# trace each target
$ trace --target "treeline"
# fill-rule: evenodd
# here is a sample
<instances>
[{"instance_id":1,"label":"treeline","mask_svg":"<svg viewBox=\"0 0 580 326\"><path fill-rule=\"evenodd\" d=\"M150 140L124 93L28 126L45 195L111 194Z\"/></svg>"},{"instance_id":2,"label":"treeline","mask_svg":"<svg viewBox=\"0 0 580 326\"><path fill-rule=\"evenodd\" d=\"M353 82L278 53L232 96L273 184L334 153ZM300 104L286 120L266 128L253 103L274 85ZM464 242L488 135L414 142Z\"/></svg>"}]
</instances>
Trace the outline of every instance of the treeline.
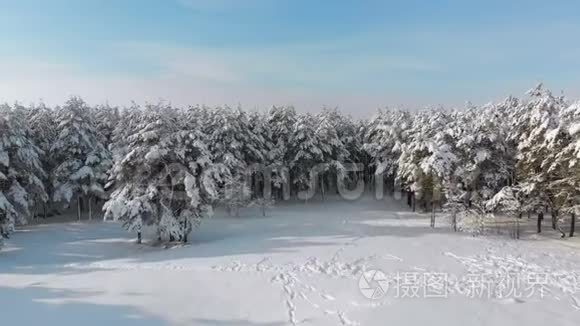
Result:
<instances>
[{"instance_id":1,"label":"treeline","mask_svg":"<svg viewBox=\"0 0 580 326\"><path fill-rule=\"evenodd\" d=\"M558 227L558 218L569 216L574 223L578 204L579 171L577 161L580 149L580 104L572 103L562 96L555 96L540 85L529 92L524 101L511 97L501 102L478 107L470 105L460 110L433 109L415 112L400 110L382 110L373 119L357 121L335 109L325 109L316 114L298 113L291 107L275 107L267 112L248 112L238 108L174 107L165 103L124 108L106 106L90 107L79 98L72 98L60 107L9 105L0 106L0 231L6 238L18 223L24 223L33 216L43 216L73 205L90 216L95 206L103 205L105 217L122 221L127 229L140 233L144 226L152 226L160 240L187 241L187 236L215 204L223 204L233 213L251 203L265 208L272 202L264 196L265 183L271 186L274 198L297 195L299 191L311 188L312 170L316 170L319 177L315 187L320 195L338 190L337 180L345 177L350 186L363 179L367 185L382 184L389 190L400 189L405 193L411 208L428 210L437 205L444 207L456 216L494 211L512 215L552 213L554 229ZM362 163L361 171L353 172L346 168L347 163ZM263 168L272 168L271 179L264 177Z\"/></svg>"}]
</instances>

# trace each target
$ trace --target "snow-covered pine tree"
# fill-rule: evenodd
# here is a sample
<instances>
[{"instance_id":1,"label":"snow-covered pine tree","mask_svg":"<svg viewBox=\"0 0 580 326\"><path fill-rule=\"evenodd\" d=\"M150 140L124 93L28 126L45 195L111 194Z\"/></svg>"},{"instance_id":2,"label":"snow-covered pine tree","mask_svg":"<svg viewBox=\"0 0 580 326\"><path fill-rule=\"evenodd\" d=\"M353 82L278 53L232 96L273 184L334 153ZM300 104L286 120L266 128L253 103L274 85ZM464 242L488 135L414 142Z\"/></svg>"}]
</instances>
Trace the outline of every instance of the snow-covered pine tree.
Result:
<instances>
[{"instance_id":1,"label":"snow-covered pine tree","mask_svg":"<svg viewBox=\"0 0 580 326\"><path fill-rule=\"evenodd\" d=\"M290 166L291 178L295 192L304 191L308 191L309 195L302 199L309 199L316 187L315 178L320 171L315 170L315 167L324 162L324 153L321 148L323 147L316 133L316 118L310 114L300 114L296 120L292 136L289 142Z\"/></svg>"},{"instance_id":2,"label":"snow-covered pine tree","mask_svg":"<svg viewBox=\"0 0 580 326\"><path fill-rule=\"evenodd\" d=\"M561 111L558 127L546 132L545 141L543 145L546 149L547 155L542 163L543 168L547 170L549 177L547 184L547 191L552 197L558 207L560 207L560 217L569 216L570 220L570 237L574 236L576 220L580 203L580 164L578 164L580 119L580 102L576 102Z\"/></svg>"},{"instance_id":3,"label":"snow-covered pine tree","mask_svg":"<svg viewBox=\"0 0 580 326\"><path fill-rule=\"evenodd\" d=\"M212 110L203 132L208 136L209 146L213 160L221 175L219 184L221 191L221 202L228 207L229 212L238 215L241 208L249 204L251 197L249 185L251 173L248 169L251 163L263 160L263 154L260 149L256 137L250 129L246 114L241 108L228 108Z\"/></svg>"},{"instance_id":4,"label":"snow-covered pine tree","mask_svg":"<svg viewBox=\"0 0 580 326\"><path fill-rule=\"evenodd\" d=\"M272 140L273 149L271 153L272 166L279 167L274 170L272 179L273 185L276 190L277 195L276 197L281 199L284 195L283 190L285 185L291 188L288 170L292 161L291 146L290 142L293 137L295 124L297 119L297 115L294 107L288 106L281 107L272 107L268 113L267 122L272 134L271 142Z\"/></svg>"},{"instance_id":5,"label":"snow-covered pine tree","mask_svg":"<svg viewBox=\"0 0 580 326\"><path fill-rule=\"evenodd\" d=\"M51 148L51 156L55 163L55 168L52 174L54 191L53 198L56 202L63 202L68 205L76 196L78 217L80 220L82 204L85 203L88 209L89 219L92 218L92 204L95 198L105 199L104 185L107 179L107 171L112 164L110 153L99 140L99 136L92 123L90 115L91 111L83 100L77 97L72 97L58 111L56 119L58 135Z\"/></svg>"},{"instance_id":6,"label":"snow-covered pine tree","mask_svg":"<svg viewBox=\"0 0 580 326\"><path fill-rule=\"evenodd\" d=\"M250 165L255 163L262 164L266 163L270 154L271 156L271 144L267 137L271 136L270 131L266 123L263 115L257 112L247 113L240 108L234 111L237 118L241 123L241 127L244 128L243 140L246 164Z\"/></svg>"},{"instance_id":7,"label":"snow-covered pine tree","mask_svg":"<svg viewBox=\"0 0 580 326\"><path fill-rule=\"evenodd\" d=\"M344 162L359 164L356 172L347 173L341 182L342 184L347 186L348 189L354 189L360 180L364 181L365 173L365 163L368 163L369 157L364 151L363 147L364 127L365 121L359 120L355 120L349 115L345 115L337 110L333 110L334 126L337 135L344 149L348 156L344 158Z\"/></svg>"},{"instance_id":8,"label":"snow-covered pine tree","mask_svg":"<svg viewBox=\"0 0 580 326\"><path fill-rule=\"evenodd\" d=\"M547 198L551 208L552 218L552 227L556 230L559 211L562 207L562 203L556 199L555 194L551 192L548 186L551 178L548 165L544 164L544 158L549 155L549 149L545 146L547 137L558 128L560 111L566 106L565 99L553 96L551 92L540 84L528 92L530 99L526 102L522 103L521 108L515 111L517 115L517 125L511 138L519 140L516 168L516 182L532 196L539 198Z\"/></svg>"},{"instance_id":9,"label":"snow-covered pine tree","mask_svg":"<svg viewBox=\"0 0 580 326\"><path fill-rule=\"evenodd\" d=\"M8 236L16 224L26 223L27 219L31 216L34 206L47 200L47 195L42 180L45 174L40 159L42 152L30 139L30 130L26 119L27 113L23 107L17 106L13 109L7 105L1 105L0 110L0 238Z\"/></svg>"},{"instance_id":10,"label":"snow-covered pine tree","mask_svg":"<svg viewBox=\"0 0 580 326\"><path fill-rule=\"evenodd\" d=\"M460 158L454 173L455 179L465 185L471 192L472 200L486 201L510 183L510 179L513 173L513 150L509 148L507 141L507 130L497 112L498 108L492 104L482 107L471 106L464 112L456 113L454 128L457 138L456 145L456 155Z\"/></svg>"},{"instance_id":11,"label":"snow-covered pine tree","mask_svg":"<svg viewBox=\"0 0 580 326\"><path fill-rule=\"evenodd\" d=\"M40 159L45 173L42 179L46 191L48 195L48 200L43 204L42 211L42 215L45 219L50 214L52 198L53 198L54 191L50 177L54 168L55 168L54 161L51 155L51 148L58 134L55 125L55 111L48 107L43 102L38 105L31 107L28 113L28 123L30 127L30 133L32 141L41 149Z\"/></svg>"},{"instance_id":12,"label":"snow-covered pine tree","mask_svg":"<svg viewBox=\"0 0 580 326\"><path fill-rule=\"evenodd\" d=\"M109 146L112 142L114 133L116 127L120 121L120 115L119 108L111 106L107 104L105 105L100 105L94 108L92 108L91 113L95 128L98 134L99 140L104 147L110 150Z\"/></svg>"},{"instance_id":13,"label":"snow-covered pine tree","mask_svg":"<svg viewBox=\"0 0 580 326\"><path fill-rule=\"evenodd\" d=\"M55 127L55 111L47 106L43 103L31 107L28 112L28 121L32 138L39 148L46 152L50 151L52 144L55 140L57 135L57 131ZM47 155L45 159L48 160Z\"/></svg>"},{"instance_id":14,"label":"snow-covered pine tree","mask_svg":"<svg viewBox=\"0 0 580 326\"><path fill-rule=\"evenodd\" d=\"M397 110L387 110L378 113L369 123L364 136L364 149L371 159L370 163L374 168L373 174L375 178L380 177L382 182L386 182L389 187L394 191L395 185L394 184L398 170L399 159L403 146L406 142L406 131L411 125L411 116L408 112Z\"/></svg>"},{"instance_id":15,"label":"snow-covered pine tree","mask_svg":"<svg viewBox=\"0 0 580 326\"><path fill-rule=\"evenodd\" d=\"M114 161L117 162L128 153L129 136L135 133L139 125L143 115L143 108L134 103L129 107L124 109L119 112L119 119L112 132L111 137L110 150Z\"/></svg>"},{"instance_id":16,"label":"snow-covered pine tree","mask_svg":"<svg viewBox=\"0 0 580 326\"><path fill-rule=\"evenodd\" d=\"M244 178L249 195L254 197L262 194L263 187L259 187L260 181L263 177L262 168L268 167L271 162L271 144L268 137L270 137L270 131L262 115L256 112L252 113L247 113L238 107L233 113L240 124L242 130L241 137L241 142L243 146L244 160L248 168L244 173Z\"/></svg>"},{"instance_id":17,"label":"snow-covered pine tree","mask_svg":"<svg viewBox=\"0 0 580 326\"><path fill-rule=\"evenodd\" d=\"M358 163L363 163L365 159L365 154L363 148L363 141L364 131L362 130L365 123L365 120L355 120L349 115L345 115L338 111L336 112L335 129L338 136L349 156L345 159L347 162ZM360 171L358 177L362 177L363 171Z\"/></svg>"},{"instance_id":18,"label":"snow-covered pine tree","mask_svg":"<svg viewBox=\"0 0 580 326\"><path fill-rule=\"evenodd\" d=\"M454 153L454 136L447 126L451 120L448 114L440 110L435 111L431 110L422 112L416 115L412 126L409 130L409 137L407 143L403 147L398 162L399 172L397 177L401 185L407 189L411 195L409 199L414 210L416 205L416 200L419 199L422 207L426 209L435 196L439 196L443 186L450 177L457 159Z\"/></svg>"},{"instance_id":19,"label":"snow-covered pine tree","mask_svg":"<svg viewBox=\"0 0 580 326\"><path fill-rule=\"evenodd\" d=\"M261 197L268 201L271 199L271 188L265 194L266 188L265 183L268 179L271 187L272 176L275 167L274 146L272 142L272 131L267 122L267 116L259 112L252 112L248 114L251 145L259 155L249 155L247 159L250 165L255 167L252 171L252 193L254 198Z\"/></svg>"},{"instance_id":20,"label":"snow-covered pine tree","mask_svg":"<svg viewBox=\"0 0 580 326\"><path fill-rule=\"evenodd\" d=\"M159 240L187 242L189 233L200 224L202 218L211 211L210 203L218 198L216 179L219 175L211 161L211 155L200 132L189 128L185 114L169 106L160 105L148 105L140 115L138 125L133 134L128 137L127 154L116 162L112 170L115 177L113 192L104 206L105 218L122 221L126 229L137 233L140 242L143 227L148 226L154 228Z\"/></svg>"},{"instance_id":21,"label":"snow-covered pine tree","mask_svg":"<svg viewBox=\"0 0 580 326\"><path fill-rule=\"evenodd\" d=\"M343 163L350 163L350 159L351 155L342 141L337 131L340 127L341 119L340 114L337 109L325 109L315 117L317 126L315 130L315 135L318 140L320 148L322 152L322 161L325 165L324 170L320 171L319 180L320 191L323 197L327 189L337 191L338 187L337 182L339 178L343 179L347 177L346 170Z\"/></svg>"},{"instance_id":22,"label":"snow-covered pine tree","mask_svg":"<svg viewBox=\"0 0 580 326\"><path fill-rule=\"evenodd\" d=\"M115 180L117 179L115 174L114 163L122 160L129 151L129 136L135 133L141 121L143 114L143 108L133 102L130 107L121 109L119 112L119 117L118 121L112 130L110 142L108 148L111 153L112 161L113 162L112 167L108 172L108 178L105 184L104 190L109 194L115 187Z\"/></svg>"}]
</instances>

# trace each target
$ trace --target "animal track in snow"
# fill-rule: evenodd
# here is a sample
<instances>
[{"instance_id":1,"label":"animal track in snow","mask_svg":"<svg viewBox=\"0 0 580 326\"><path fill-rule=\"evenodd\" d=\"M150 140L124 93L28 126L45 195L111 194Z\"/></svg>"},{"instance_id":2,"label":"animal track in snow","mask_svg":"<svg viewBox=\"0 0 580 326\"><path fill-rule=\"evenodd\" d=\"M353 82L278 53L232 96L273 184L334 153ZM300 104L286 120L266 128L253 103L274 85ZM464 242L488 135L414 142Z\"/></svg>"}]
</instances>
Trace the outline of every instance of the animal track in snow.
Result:
<instances>
[{"instance_id":1,"label":"animal track in snow","mask_svg":"<svg viewBox=\"0 0 580 326\"><path fill-rule=\"evenodd\" d=\"M486 277L485 281L495 287L494 291L501 290L500 286L507 286L506 281L516 281L521 282L513 285L516 290L525 291L525 287L520 283L529 280L538 281L537 277L545 277L545 282L541 282L541 289L539 295L543 297L549 296L556 300L561 300L554 292L558 290L570 296L571 305L577 309L580 309L580 304L574 294L580 292L580 272L555 269L549 266L541 266L537 264L529 262L521 256L512 256L510 255L502 256L495 254L491 248L488 248L485 254L476 255L472 257L462 257L449 252L442 253L456 260L462 264L466 269L469 275L478 275ZM465 293L472 284L468 277L457 277L449 282L449 287L459 293ZM497 298L503 303L524 303L524 301L517 297L508 302L504 299ZM531 293L535 296L539 293ZM497 296L497 292L492 294Z\"/></svg>"},{"instance_id":2,"label":"animal track in snow","mask_svg":"<svg viewBox=\"0 0 580 326\"><path fill-rule=\"evenodd\" d=\"M288 322L293 325L298 324L296 302L299 298L315 309L319 310L322 309L326 315L336 315L339 319L341 325L350 326L355 326L360 324L349 319L345 313L337 309L323 309L325 303L334 302L337 304L342 304L334 296L318 289L314 286L302 281L299 275L304 276L321 275L332 278L341 278L356 279L367 269L367 265L372 261L378 259L375 255L361 258L348 262L342 261L340 258L344 248L340 248L333 256L330 260L326 261L321 260L317 257L311 257L301 264L292 263L279 265L273 265L268 257L261 259L257 264L246 264L236 261L226 266L214 266L212 270L223 272L243 272L266 273L276 273L269 281L274 284L279 284L285 297L285 304L288 316ZM324 301L318 303L313 298L313 294Z\"/></svg>"}]
</instances>

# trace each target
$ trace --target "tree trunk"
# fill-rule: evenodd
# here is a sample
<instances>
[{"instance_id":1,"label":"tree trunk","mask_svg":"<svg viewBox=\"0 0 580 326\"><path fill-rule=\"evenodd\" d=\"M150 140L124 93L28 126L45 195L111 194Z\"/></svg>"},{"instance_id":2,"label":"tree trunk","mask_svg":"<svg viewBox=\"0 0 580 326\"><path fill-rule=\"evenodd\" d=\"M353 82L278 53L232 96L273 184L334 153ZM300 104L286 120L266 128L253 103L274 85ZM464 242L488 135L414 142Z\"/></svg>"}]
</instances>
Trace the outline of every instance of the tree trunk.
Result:
<instances>
[{"instance_id":1,"label":"tree trunk","mask_svg":"<svg viewBox=\"0 0 580 326\"><path fill-rule=\"evenodd\" d=\"M416 210L416 196L414 190L412 193L411 191L412 201L412 211L415 212Z\"/></svg>"},{"instance_id":2,"label":"tree trunk","mask_svg":"<svg viewBox=\"0 0 580 326\"><path fill-rule=\"evenodd\" d=\"M325 198L325 187L324 176L323 174L320 178L320 182L321 190L322 199L324 202Z\"/></svg>"},{"instance_id":3,"label":"tree trunk","mask_svg":"<svg viewBox=\"0 0 580 326\"><path fill-rule=\"evenodd\" d=\"M137 234L137 243L140 244L142 243L142 235L140 231L138 231Z\"/></svg>"},{"instance_id":4,"label":"tree trunk","mask_svg":"<svg viewBox=\"0 0 580 326\"><path fill-rule=\"evenodd\" d=\"M452 213L452 224L454 232L457 232L457 212L454 210Z\"/></svg>"},{"instance_id":5,"label":"tree trunk","mask_svg":"<svg viewBox=\"0 0 580 326\"><path fill-rule=\"evenodd\" d=\"M554 229L560 232L561 234L561 238L565 238L566 237L566 233L562 230L557 218L558 216L558 211L553 211L552 221Z\"/></svg>"},{"instance_id":6,"label":"tree trunk","mask_svg":"<svg viewBox=\"0 0 580 326\"><path fill-rule=\"evenodd\" d=\"M537 221L537 233L541 233L542 222L544 213L543 212L539 212L538 214Z\"/></svg>"},{"instance_id":7,"label":"tree trunk","mask_svg":"<svg viewBox=\"0 0 580 326\"><path fill-rule=\"evenodd\" d=\"M157 199L155 204L156 206L157 215L159 220L161 220L162 211L162 207L161 203L159 199ZM160 228L157 228L158 241L161 242L163 240Z\"/></svg>"},{"instance_id":8,"label":"tree trunk","mask_svg":"<svg viewBox=\"0 0 580 326\"><path fill-rule=\"evenodd\" d=\"M435 226L435 206L436 205L432 204L431 211L431 228L434 228Z\"/></svg>"},{"instance_id":9,"label":"tree trunk","mask_svg":"<svg viewBox=\"0 0 580 326\"><path fill-rule=\"evenodd\" d=\"M187 220L185 220L183 230L184 230L183 235L183 243L187 243L188 242L189 224Z\"/></svg>"},{"instance_id":10,"label":"tree trunk","mask_svg":"<svg viewBox=\"0 0 580 326\"><path fill-rule=\"evenodd\" d=\"M574 236L575 228L575 222L576 218L574 213L572 213L571 216L571 227L569 235L569 237L573 237Z\"/></svg>"},{"instance_id":11,"label":"tree trunk","mask_svg":"<svg viewBox=\"0 0 580 326\"><path fill-rule=\"evenodd\" d=\"M47 217L47 203L43 203L43 218L46 219Z\"/></svg>"},{"instance_id":12,"label":"tree trunk","mask_svg":"<svg viewBox=\"0 0 580 326\"><path fill-rule=\"evenodd\" d=\"M91 205L92 199L90 195L87 199L88 210L88 214L89 220L92 220L92 203Z\"/></svg>"},{"instance_id":13,"label":"tree trunk","mask_svg":"<svg viewBox=\"0 0 580 326\"><path fill-rule=\"evenodd\" d=\"M77 198L77 215L79 222L81 219L81 195L79 194Z\"/></svg>"}]
</instances>

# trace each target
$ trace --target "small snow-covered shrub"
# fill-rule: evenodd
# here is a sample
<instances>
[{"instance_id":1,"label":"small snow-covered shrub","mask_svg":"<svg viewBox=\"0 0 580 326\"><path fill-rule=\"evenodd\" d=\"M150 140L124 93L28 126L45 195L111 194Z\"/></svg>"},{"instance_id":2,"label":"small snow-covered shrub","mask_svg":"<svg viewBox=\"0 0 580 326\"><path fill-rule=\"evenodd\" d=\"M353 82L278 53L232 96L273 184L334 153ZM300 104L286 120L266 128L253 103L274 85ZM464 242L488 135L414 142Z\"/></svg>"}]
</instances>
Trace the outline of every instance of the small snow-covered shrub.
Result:
<instances>
[{"instance_id":1,"label":"small snow-covered shrub","mask_svg":"<svg viewBox=\"0 0 580 326\"><path fill-rule=\"evenodd\" d=\"M266 198L262 197L255 199L251 201L250 206L252 207L256 207L260 209L262 216L266 217L267 213L267 210L271 209L274 206L275 202L273 199Z\"/></svg>"},{"instance_id":2,"label":"small snow-covered shrub","mask_svg":"<svg viewBox=\"0 0 580 326\"><path fill-rule=\"evenodd\" d=\"M459 213L458 214L458 218L457 227L459 231L465 232L477 236L488 234L489 230L489 226L492 225L495 218L494 215L477 213L472 211L464 211Z\"/></svg>"}]
</instances>

